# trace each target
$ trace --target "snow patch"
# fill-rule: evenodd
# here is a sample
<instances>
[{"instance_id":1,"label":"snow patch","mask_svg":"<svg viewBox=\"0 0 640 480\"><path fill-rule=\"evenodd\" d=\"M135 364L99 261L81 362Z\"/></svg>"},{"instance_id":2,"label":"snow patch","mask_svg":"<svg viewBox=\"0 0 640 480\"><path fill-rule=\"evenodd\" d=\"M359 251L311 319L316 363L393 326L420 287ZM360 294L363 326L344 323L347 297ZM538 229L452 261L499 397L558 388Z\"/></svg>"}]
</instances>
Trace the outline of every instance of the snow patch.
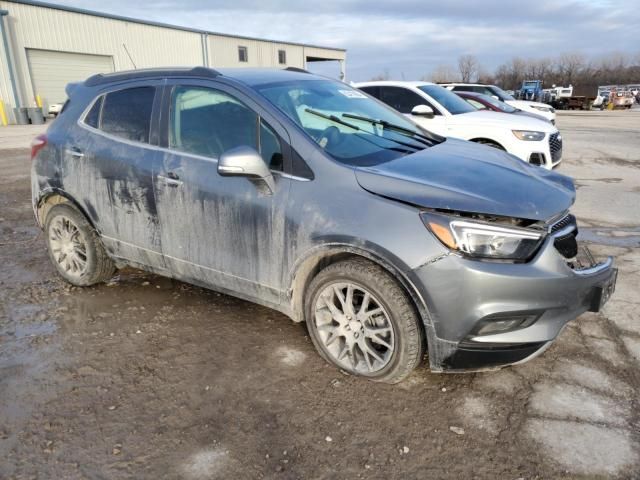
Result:
<instances>
[{"instance_id":1,"label":"snow patch","mask_svg":"<svg viewBox=\"0 0 640 480\"><path fill-rule=\"evenodd\" d=\"M535 386L535 391L530 400L530 409L539 415L557 417L568 419L578 419L593 422L599 422L617 425L626 425L629 411L628 406L620 404L610 398L595 394L579 387L563 384L546 384Z\"/></svg>"},{"instance_id":2,"label":"snow patch","mask_svg":"<svg viewBox=\"0 0 640 480\"><path fill-rule=\"evenodd\" d=\"M224 464L227 456L227 452L220 449L214 449L210 450L203 450L192 455L183 466L183 471L187 478L195 480L205 479L209 479L218 472Z\"/></svg>"},{"instance_id":3,"label":"snow patch","mask_svg":"<svg viewBox=\"0 0 640 480\"><path fill-rule=\"evenodd\" d=\"M554 372L558 376L562 378L584 386L594 390L598 390L609 395L619 395L628 393L630 389L629 385L608 374L601 370L586 365L573 363L566 361L560 363Z\"/></svg>"},{"instance_id":4,"label":"snow patch","mask_svg":"<svg viewBox=\"0 0 640 480\"><path fill-rule=\"evenodd\" d=\"M486 399L476 396L472 396L465 398L462 406L458 407L458 414L465 419L467 423L481 429L492 433L497 431L497 424L495 420L496 415L495 415Z\"/></svg>"},{"instance_id":5,"label":"snow patch","mask_svg":"<svg viewBox=\"0 0 640 480\"><path fill-rule=\"evenodd\" d=\"M276 350L276 354L279 358L282 363L288 366L294 367L298 367L304 362L306 358L306 354L299 350L290 347L282 346Z\"/></svg>"},{"instance_id":6,"label":"snow patch","mask_svg":"<svg viewBox=\"0 0 640 480\"><path fill-rule=\"evenodd\" d=\"M562 465L572 473L588 475L615 475L634 466L638 459L636 448L627 432L609 427L605 427L568 421L541 419L530 419L524 429L532 438L541 444L546 455Z\"/></svg>"}]
</instances>

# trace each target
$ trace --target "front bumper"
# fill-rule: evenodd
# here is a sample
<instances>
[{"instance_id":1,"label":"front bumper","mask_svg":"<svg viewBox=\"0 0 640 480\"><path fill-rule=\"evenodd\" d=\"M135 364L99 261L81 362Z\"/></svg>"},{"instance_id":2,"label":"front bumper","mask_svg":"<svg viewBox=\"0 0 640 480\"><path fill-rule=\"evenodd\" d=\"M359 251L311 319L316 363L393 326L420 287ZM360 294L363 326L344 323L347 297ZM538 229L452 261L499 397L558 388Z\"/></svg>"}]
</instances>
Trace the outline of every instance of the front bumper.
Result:
<instances>
[{"instance_id":1,"label":"front bumper","mask_svg":"<svg viewBox=\"0 0 640 480\"><path fill-rule=\"evenodd\" d=\"M425 322L428 337L430 366L433 371L478 370L526 361L540 353L555 339L568 322L587 311L597 311L612 292L617 274L611 258L601 263L584 268L573 268L554 246L555 236L549 236L534 259L522 264L488 262L473 260L452 253L435 262L419 267L414 272L421 281L430 310L431 322ZM491 334L479 335L478 328L490 321L528 316L535 320L523 327Z\"/></svg>"},{"instance_id":2,"label":"front bumper","mask_svg":"<svg viewBox=\"0 0 640 480\"><path fill-rule=\"evenodd\" d=\"M547 134L543 140L539 141L517 141L510 147L509 152L526 162L543 167L543 168L550 169L557 167L560 163L562 159L562 137L557 132L552 134Z\"/></svg>"}]
</instances>

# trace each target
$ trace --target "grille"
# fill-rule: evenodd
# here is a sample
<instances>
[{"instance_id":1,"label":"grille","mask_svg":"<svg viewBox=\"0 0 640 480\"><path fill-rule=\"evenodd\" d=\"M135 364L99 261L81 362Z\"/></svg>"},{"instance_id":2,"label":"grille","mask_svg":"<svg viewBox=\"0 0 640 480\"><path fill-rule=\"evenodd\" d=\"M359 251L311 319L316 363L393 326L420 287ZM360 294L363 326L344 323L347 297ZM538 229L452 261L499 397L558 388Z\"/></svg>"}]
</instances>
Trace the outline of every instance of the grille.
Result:
<instances>
[{"instance_id":1,"label":"grille","mask_svg":"<svg viewBox=\"0 0 640 480\"><path fill-rule=\"evenodd\" d=\"M570 225L576 226L577 231L576 220L575 216L571 214L568 214L555 223L551 225L550 230L551 234L561 230Z\"/></svg>"},{"instance_id":2,"label":"grille","mask_svg":"<svg viewBox=\"0 0 640 480\"><path fill-rule=\"evenodd\" d=\"M555 238L554 245L558 252L566 258L574 258L578 252L578 247L576 237L578 233L576 218L572 214L568 214L555 223L551 225L550 230L552 234L560 231L565 228L573 226L571 232L560 237Z\"/></svg>"},{"instance_id":3,"label":"grille","mask_svg":"<svg viewBox=\"0 0 640 480\"><path fill-rule=\"evenodd\" d=\"M562 155L562 138L559 133L555 133L550 135L549 140L550 151L552 159L554 163L560 160Z\"/></svg>"}]
</instances>

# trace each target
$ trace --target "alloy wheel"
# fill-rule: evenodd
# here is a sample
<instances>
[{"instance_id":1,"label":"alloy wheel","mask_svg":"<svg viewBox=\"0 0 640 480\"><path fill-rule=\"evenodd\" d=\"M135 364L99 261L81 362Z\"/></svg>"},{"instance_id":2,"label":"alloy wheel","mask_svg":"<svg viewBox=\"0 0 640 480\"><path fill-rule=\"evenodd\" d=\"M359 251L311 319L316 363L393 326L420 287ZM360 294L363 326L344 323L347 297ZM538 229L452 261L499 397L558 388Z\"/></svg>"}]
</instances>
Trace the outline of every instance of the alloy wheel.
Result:
<instances>
[{"instance_id":1,"label":"alloy wheel","mask_svg":"<svg viewBox=\"0 0 640 480\"><path fill-rule=\"evenodd\" d=\"M381 303L373 294L363 287L353 283L342 282L328 284L316 299L314 323L318 337L328 355L341 367L363 374L373 374L385 368L391 361L395 347L395 335L390 318Z\"/></svg>"},{"instance_id":2,"label":"alloy wheel","mask_svg":"<svg viewBox=\"0 0 640 480\"><path fill-rule=\"evenodd\" d=\"M87 245L84 236L75 223L69 218L63 215L59 215L54 218L49 227L49 236L51 252L60 269L70 276L78 278L82 276L86 271L87 267Z\"/></svg>"}]
</instances>

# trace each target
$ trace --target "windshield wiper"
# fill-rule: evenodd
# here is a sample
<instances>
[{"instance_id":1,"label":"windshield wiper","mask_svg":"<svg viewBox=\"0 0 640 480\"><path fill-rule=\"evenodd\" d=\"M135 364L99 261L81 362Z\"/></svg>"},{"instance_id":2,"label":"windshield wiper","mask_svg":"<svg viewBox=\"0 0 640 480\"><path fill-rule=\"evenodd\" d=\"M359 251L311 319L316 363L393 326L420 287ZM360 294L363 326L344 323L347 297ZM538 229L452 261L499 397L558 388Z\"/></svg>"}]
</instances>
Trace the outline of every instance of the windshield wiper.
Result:
<instances>
[{"instance_id":1,"label":"windshield wiper","mask_svg":"<svg viewBox=\"0 0 640 480\"><path fill-rule=\"evenodd\" d=\"M325 119L330 120L334 122L351 128L357 131L361 130L360 128L354 125L349 123L334 115L328 115L318 111L309 108L305 108L305 111L312 114Z\"/></svg>"},{"instance_id":2,"label":"windshield wiper","mask_svg":"<svg viewBox=\"0 0 640 480\"><path fill-rule=\"evenodd\" d=\"M357 126L347 122L334 115L328 115L318 111L309 108L305 108L305 111L312 114L320 117L351 128L357 131L360 131L377 138L377 136L363 130ZM379 137L392 142L415 150L414 151L381 145L366 138L358 135L360 138L381 148L398 151L405 153L413 153L421 149L419 146L397 140L398 139Z\"/></svg>"},{"instance_id":3,"label":"windshield wiper","mask_svg":"<svg viewBox=\"0 0 640 480\"><path fill-rule=\"evenodd\" d=\"M431 138L416 131L384 120L371 118L357 115L353 114L346 113L341 115L344 117L367 122L374 124L382 125L384 127L396 131L414 139L418 139L429 146L433 146L434 142Z\"/></svg>"}]
</instances>

